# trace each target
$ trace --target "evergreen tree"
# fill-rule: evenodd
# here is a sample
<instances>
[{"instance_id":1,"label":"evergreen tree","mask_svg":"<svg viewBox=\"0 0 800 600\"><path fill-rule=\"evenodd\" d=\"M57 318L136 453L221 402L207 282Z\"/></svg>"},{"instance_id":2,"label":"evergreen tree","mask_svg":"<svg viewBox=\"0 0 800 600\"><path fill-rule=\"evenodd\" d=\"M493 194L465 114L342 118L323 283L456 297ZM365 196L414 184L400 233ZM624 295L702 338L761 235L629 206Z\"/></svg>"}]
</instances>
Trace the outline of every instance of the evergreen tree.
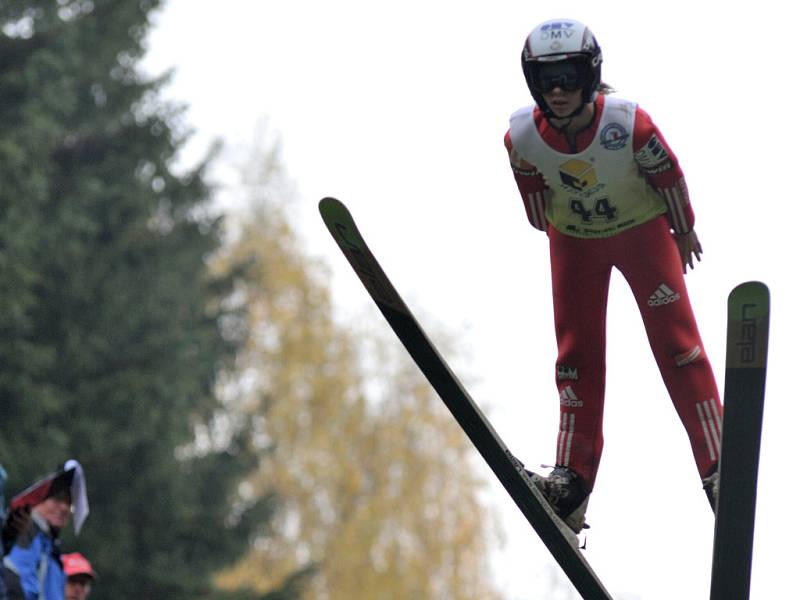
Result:
<instances>
[{"instance_id":1,"label":"evergreen tree","mask_svg":"<svg viewBox=\"0 0 800 600\"><path fill-rule=\"evenodd\" d=\"M220 596L211 581L214 572L234 561L248 546L257 527L268 521L272 497L246 503L238 492L238 483L257 463L250 421L230 418L216 392L220 377L242 339L237 315L225 305L232 279L210 277L207 263L220 244L220 222L208 210L210 192L204 181L206 163L187 174L176 174L173 163L184 136L179 111L158 98L161 81L148 80L136 69L152 11L161 3L157 0L4 0L0 6L0 299L2 342L0 346L0 460L11 474L10 490L17 489L71 457L81 460L87 474L91 513L80 538L65 537L65 549L86 553L102 576L92 598L199 598ZM275 599L291 597L295 584L268 597Z\"/></svg>"}]
</instances>

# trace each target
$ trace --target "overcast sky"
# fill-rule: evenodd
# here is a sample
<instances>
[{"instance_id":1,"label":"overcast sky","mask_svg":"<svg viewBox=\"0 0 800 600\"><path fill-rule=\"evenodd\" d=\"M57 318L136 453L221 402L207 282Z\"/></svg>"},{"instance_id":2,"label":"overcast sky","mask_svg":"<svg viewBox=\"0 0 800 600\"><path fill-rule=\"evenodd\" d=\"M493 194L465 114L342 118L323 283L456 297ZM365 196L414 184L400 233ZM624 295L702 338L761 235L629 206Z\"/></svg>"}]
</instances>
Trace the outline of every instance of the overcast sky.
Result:
<instances>
[{"instance_id":1,"label":"overcast sky","mask_svg":"<svg viewBox=\"0 0 800 600\"><path fill-rule=\"evenodd\" d=\"M741 280L760 279L772 288L773 315L753 573L753 598L783 598L794 580L794 501L797 497L796 454L797 393L790 389L798 330L795 238L800 228L794 145L799 133L795 113L796 31L793 3L783 2L492 2L252 0L169 0L151 37L146 66L153 73L177 69L167 95L188 104L187 121L198 130L185 155L199 156L213 138L222 136L232 148L250 143L256 125L266 117L283 142L283 159L299 195L298 226L312 251L332 266L334 298L343 314L369 301L319 219L316 206L321 196L335 195L348 204L373 251L424 326L429 318L458 333L469 361L470 390L510 449L531 466L554 461L559 402L552 378L555 350L546 237L529 226L501 143L512 111L531 102L518 62L525 35L541 20L569 16L589 24L604 51L603 79L648 111L678 156L686 176L705 253L699 267L688 275L689 294L722 391L724 378L725 305L728 291ZM708 598L714 525L684 432L655 367L632 296L621 276L613 275L609 305L605 453L587 517L592 525L586 556L615 598L685 599ZM555 564L499 483L491 482L491 502L502 514L509 542L496 554L497 577L509 600L539 599Z\"/></svg>"}]
</instances>

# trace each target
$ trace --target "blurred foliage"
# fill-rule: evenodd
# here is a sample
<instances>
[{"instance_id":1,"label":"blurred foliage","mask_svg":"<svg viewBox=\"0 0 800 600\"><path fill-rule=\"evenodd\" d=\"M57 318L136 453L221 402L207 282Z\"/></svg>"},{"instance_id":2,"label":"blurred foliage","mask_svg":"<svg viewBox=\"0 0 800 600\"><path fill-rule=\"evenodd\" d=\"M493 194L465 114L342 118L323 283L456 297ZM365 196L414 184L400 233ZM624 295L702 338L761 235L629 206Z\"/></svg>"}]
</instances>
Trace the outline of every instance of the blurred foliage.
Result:
<instances>
[{"instance_id":1,"label":"blurred foliage","mask_svg":"<svg viewBox=\"0 0 800 600\"><path fill-rule=\"evenodd\" d=\"M71 457L81 461L87 474L91 512L80 538L65 531L64 550L84 552L101 575L91 597L244 600L419 598L463 600L495 598L488 565L489 528L467 441L384 325L343 326L334 319L325 269L306 255L284 205L292 190L281 189L281 169L273 148L254 151L241 188L243 210L227 230L210 205L215 196L207 183L211 156L189 172L176 171L176 157L188 134L179 109L161 99L162 79L147 79L137 67L157 0L4 0L0 5L0 332L0 461L9 471L12 494Z\"/></svg>"},{"instance_id":2,"label":"blurred foliage","mask_svg":"<svg viewBox=\"0 0 800 600\"><path fill-rule=\"evenodd\" d=\"M176 174L173 162L184 138L179 110L158 98L161 81L148 80L136 68L151 13L160 3L142 0L28 0L21 2L0 2L0 306L3 343L0 347L0 459L9 472L12 493L72 457L81 461L87 473L91 513L80 539L66 532L64 547L86 553L102 576L92 598L188 598L219 597L210 577L241 555L273 509L271 494L242 508L237 485L257 464L257 456L246 421L227 431L223 444L199 448L196 435L220 421L225 410L216 393L219 373L228 367L243 340L223 324L239 317L224 304L233 286L230 277L211 277L207 262L220 246L221 222L208 210L211 194L204 181L205 163L188 173Z\"/></svg>"},{"instance_id":3,"label":"blurred foliage","mask_svg":"<svg viewBox=\"0 0 800 600\"><path fill-rule=\"evenodd\" d=\"M239 214L230 250L218 266L224 273L230 265L248 264L249 274L235 296L247 310L250 335L246 349L238 356L236 396L243 410L263 415L261 438L268 453L248 483L254 499L274 490L280 499L274 530L256 541L247 559L218 578L223 587L235 588L245 583L266 591L303 567L317 569L302 597L335 600L407 599L487 600L495 598L488 561L492 519L478 498L482 485L469 458L474 455L467 439L397 341L373 311L357 325L340 323L333 317L327 269L307 256L293 224L292 209L283 205L284 192L275 191L274 167L268 153L261 151L242 170L243 178L235 204L250 207ZM331 239L331 252L338 253Z\"/></svg>"}]
</instances>

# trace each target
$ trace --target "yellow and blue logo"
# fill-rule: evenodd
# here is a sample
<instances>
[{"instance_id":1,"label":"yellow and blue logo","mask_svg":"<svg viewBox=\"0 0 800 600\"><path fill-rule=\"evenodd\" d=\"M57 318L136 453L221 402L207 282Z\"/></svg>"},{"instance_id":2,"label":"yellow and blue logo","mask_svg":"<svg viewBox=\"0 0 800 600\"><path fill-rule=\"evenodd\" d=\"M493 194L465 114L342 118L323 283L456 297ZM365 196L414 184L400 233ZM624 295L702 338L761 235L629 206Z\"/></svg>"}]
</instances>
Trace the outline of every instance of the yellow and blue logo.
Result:
<instances>
[{"instance_id":1,"label":"yellow and blue logo","mask_svg":"<svg viewBox=\"0 0 800 600\"><path fill-rule=\"evenodd\" d=\"M588 190L597 185L598 181L597 174L592 164L576 159L571 159L559 166L559 171L561 182L573 189L580 191Z\"/></svg>"}]
</instances>

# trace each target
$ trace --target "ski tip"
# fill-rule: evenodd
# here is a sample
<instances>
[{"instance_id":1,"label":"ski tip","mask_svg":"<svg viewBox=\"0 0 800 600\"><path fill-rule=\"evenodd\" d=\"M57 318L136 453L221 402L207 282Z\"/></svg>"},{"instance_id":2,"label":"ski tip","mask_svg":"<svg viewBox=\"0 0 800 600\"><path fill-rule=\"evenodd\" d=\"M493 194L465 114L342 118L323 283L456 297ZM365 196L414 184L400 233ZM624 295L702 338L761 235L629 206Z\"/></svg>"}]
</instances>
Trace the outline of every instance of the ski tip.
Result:
<instances>
[{"instance_id":1,"label":"ski tip","mask_svg":"<svg viewBox=\"0 0 800 600\"><path fill-rule=\"evenodd\" d=\"M770 298L770 292L768 287L763 283L759 281L749 281L737 285L730 293L728 299L729 305L738 304L746 304L758 306L758 312L769 312Z\"/></svg>"},{"instance_id":2,"label":"ski tip","mask_svg":"<svg viewBox=\"0 0 800 600\"><path fill-rule=\"evenodd\" d=\"M330 232L340 245L345 244L348 249L352 251L355 248L360 248L362 251L366 249L366 244L361 236L349 210L342 202L332 197L325 197L319 201L319 209L322 219Z\"/></svg>"},{"instance_id":3,"label":"ski tip","mask_svg":"<svg viewBox=\"0 0 800 600\"><path fill-rule=\"evenodd\" d=\"M763 297L769 297L769 287L763 282L754 280L754 281L743 282L735 287L730 294L730 298L736 295L749 294L757 294Z\"/></svg>"},{"instance_id":4,"label":"ski tip","mask_svg":"<svg viewBox=\"0 0 800 600\"><path fill-rule=\"evenodd\" d=\"M353 220L349 210L345 204L339 200L333 197L323 197L319 203L319 211L324 220L338 220L338 219Z\"/></svg>"},{"instance_id":5,"label":"ski tip","mask_svg":"<svg viewBox=\"0 0 800 600\"><path fill-rule=\"evenodd\" d=\"M332 206L338 206L342 205L341 201L333 197L327 196L321 199L318 204L319 208L321 212L327 207Z\"/></svg>"},{"instance_id":6,"label":"ski tip","mask_svg":"<svg viewBox=\"0 0 800 600\"><path fill-rule=\"evenodd\" d=\"M352 217L347 207L339 200L333 197L323 197L319 203L319 210L322 217L326 222L352 222Z\"/></svg>"},{"instance_id":7,"label":"ski tip","mask_svg":"<svg viewBox=\"0 0 800 600\"><path fill-rule=\"evenodd\" d=\"M763 369L766 365L770 311L770 295L768 287L760 281L749 281L736 286L728 296L728 334L726 363L728 367L739 368L757 367Z\"/></svg>"}]
</instances>

